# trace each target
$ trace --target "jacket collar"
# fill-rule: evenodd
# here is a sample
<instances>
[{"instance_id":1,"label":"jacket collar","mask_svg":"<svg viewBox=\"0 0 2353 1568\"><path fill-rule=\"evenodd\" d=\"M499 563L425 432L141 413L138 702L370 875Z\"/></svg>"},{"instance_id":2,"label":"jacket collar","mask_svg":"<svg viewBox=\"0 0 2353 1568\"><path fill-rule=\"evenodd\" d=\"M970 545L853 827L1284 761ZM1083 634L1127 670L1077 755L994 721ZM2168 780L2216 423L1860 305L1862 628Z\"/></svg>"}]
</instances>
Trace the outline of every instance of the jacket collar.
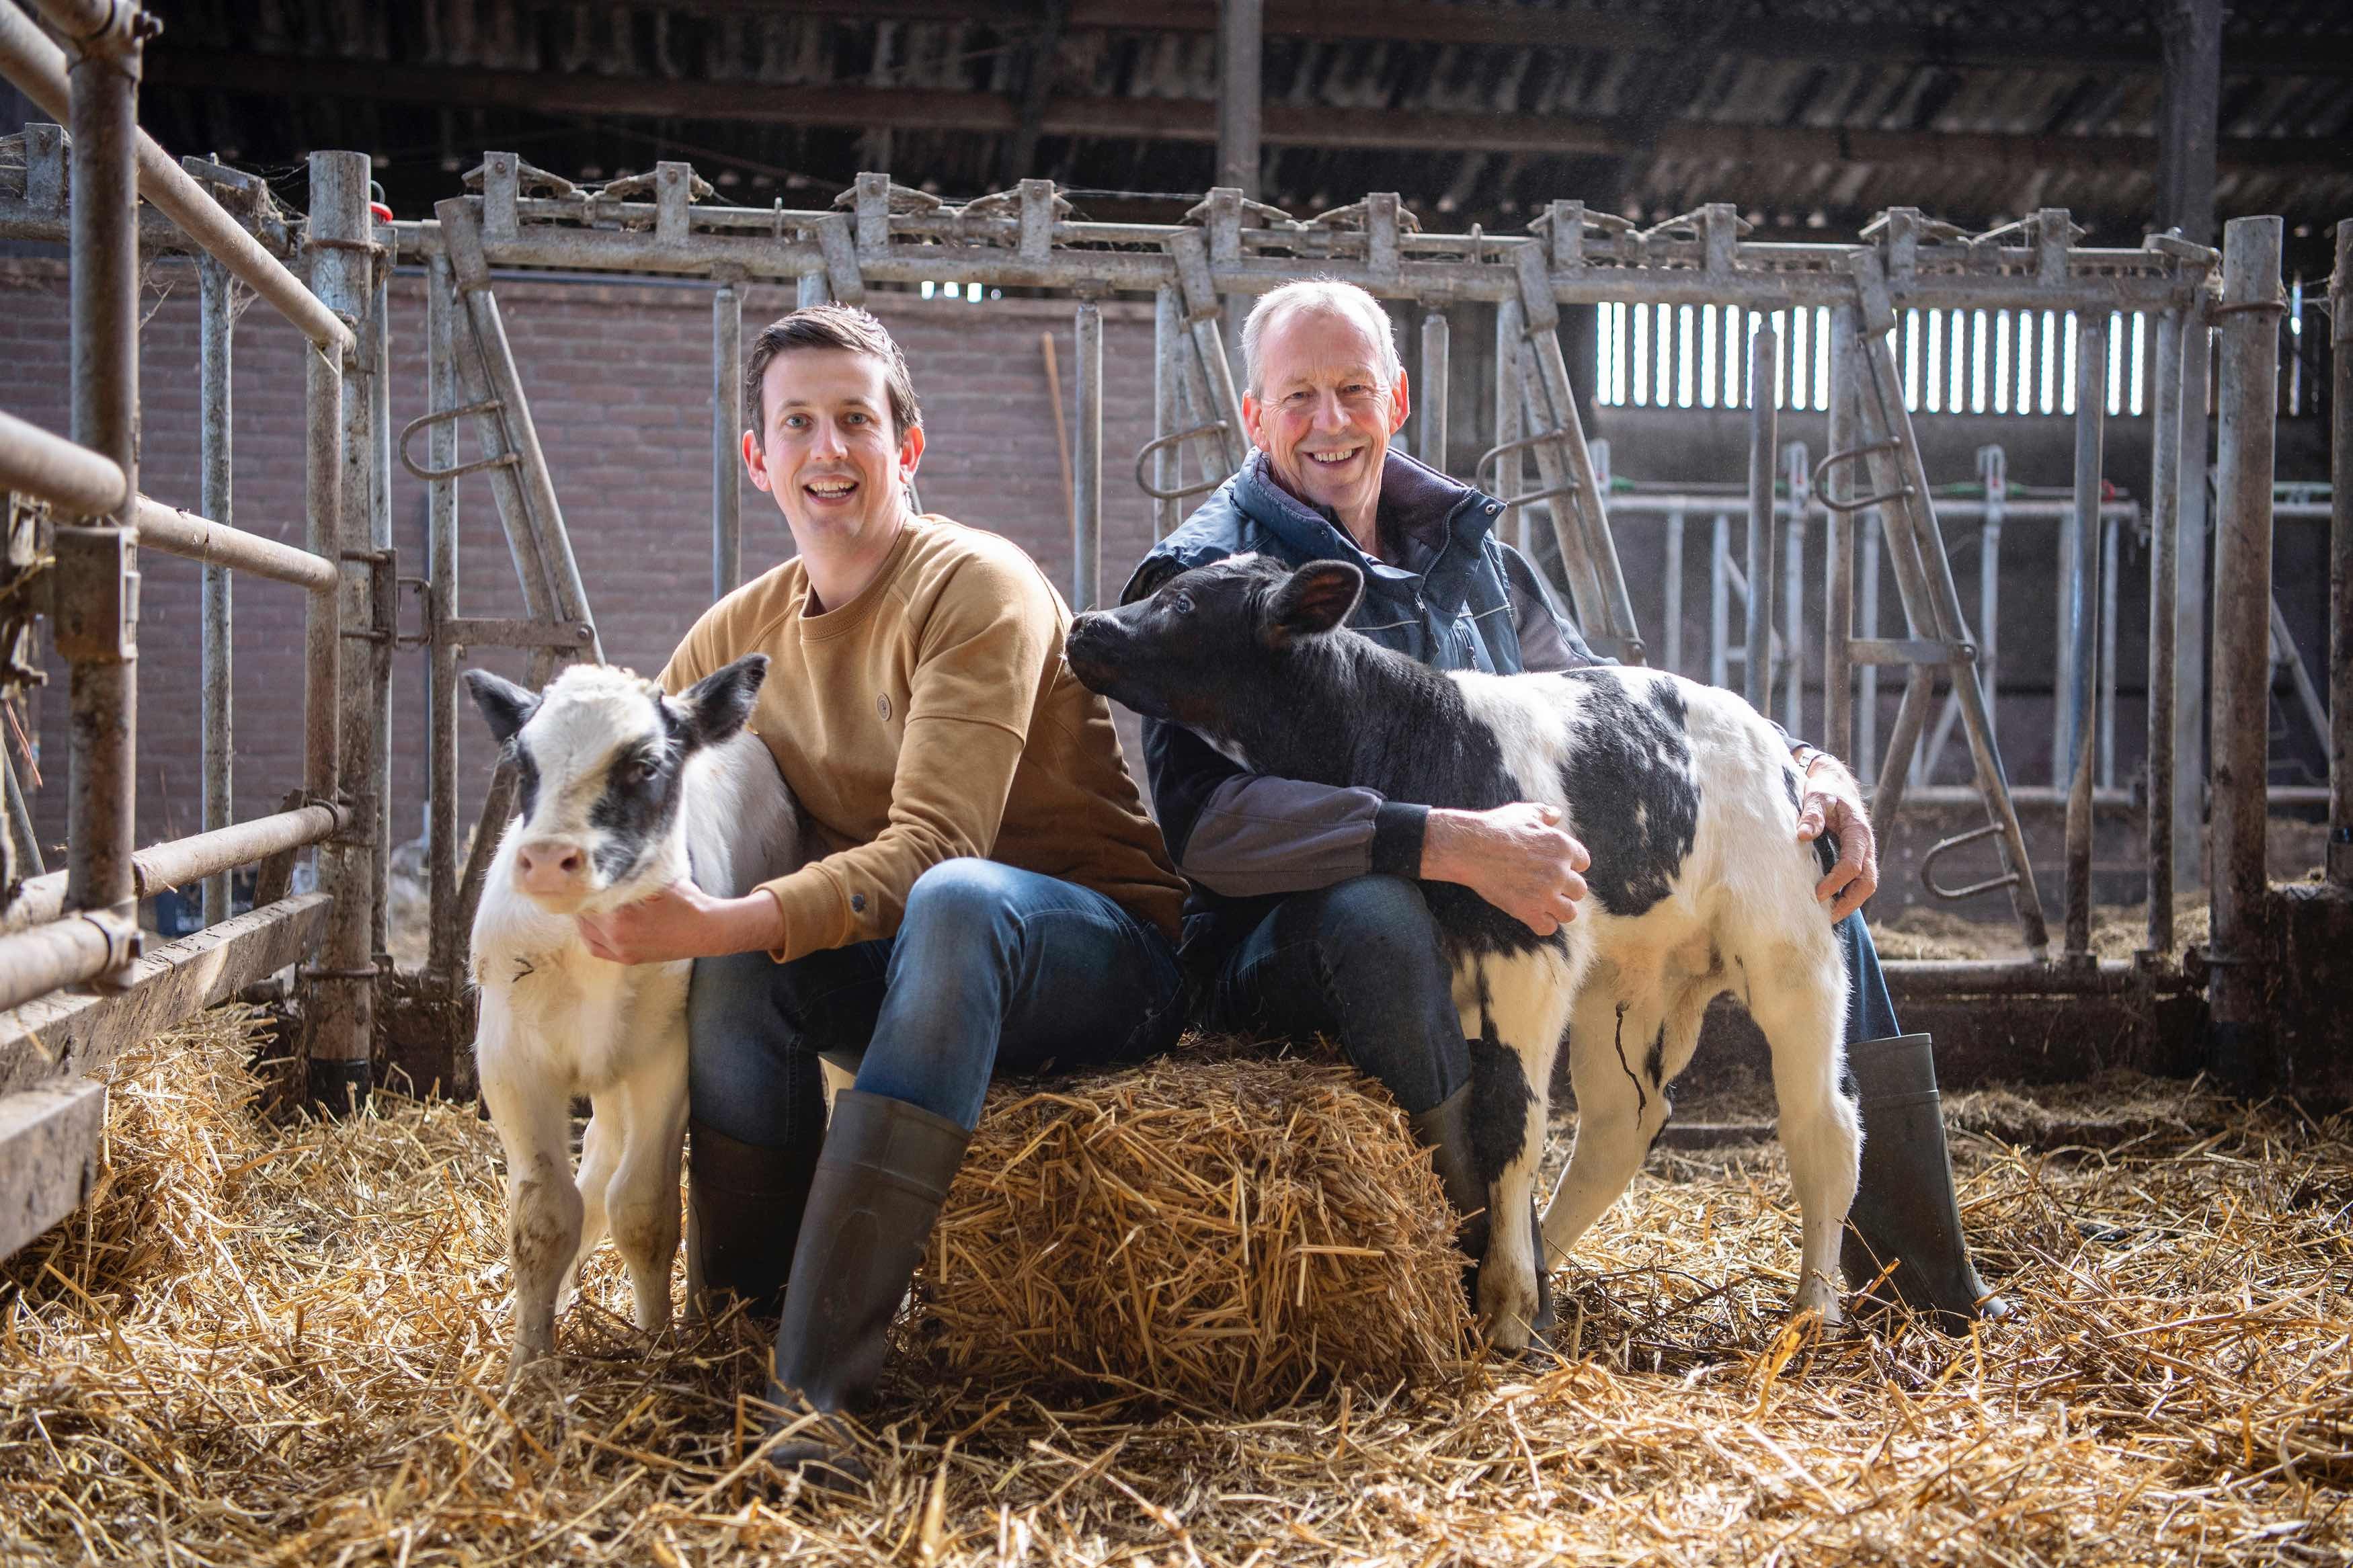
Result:
<instances>
[{"instance_id":1,"label":"jacket collar","mask_svg":"<svg viewBox=\"0 0 2353 1568\"><path fill-rule=\"evenodd\" d=\"M1327 511L1303 504L1275 480L1263 452L1253 450L1236 479L1234 496L1240 509L1302 560L1339 559L1358 566L1371 581L1402 587L1417 584L1451 611L1460 605L1462 577L1500 513L1500 506L1473 488L1453 479L1394 448L1386 455L1377 511L1381 532L1403 559L1395 563L1373 560Z\"/></svg>"}]
</instances>

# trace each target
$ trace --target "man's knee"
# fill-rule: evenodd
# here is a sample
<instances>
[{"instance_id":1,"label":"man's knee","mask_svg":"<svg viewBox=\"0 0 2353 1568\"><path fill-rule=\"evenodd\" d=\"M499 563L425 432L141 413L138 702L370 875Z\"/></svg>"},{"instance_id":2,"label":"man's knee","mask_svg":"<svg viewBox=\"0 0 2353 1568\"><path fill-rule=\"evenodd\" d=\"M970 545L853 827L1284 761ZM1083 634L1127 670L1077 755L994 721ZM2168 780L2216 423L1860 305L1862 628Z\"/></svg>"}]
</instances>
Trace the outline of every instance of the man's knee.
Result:
<instances>
[{"instance_id":1,"label":"man's knee","mask_svg":"<svg viewBox=\"0 0 2353 1568\"><path fill-rule=\"evenodd\" d=\"M1419 985L1446 977L1435 925L1420 887L1406 879L1385 875L1366 875L1322 889L1311 912L1324 969L1358 984Z\"/></svg>"},{"instance_id":2,"label":"man's knee","mask_svg":"<svg viewBox=\"0 0 2353 1568\"><path fill-rule=\"evenodd\" d=\"M740 1053L745 1040L775 1033L778 1023L774 990L777 967L764 951L695 960L689 986L687 1014L691 1071L699 1076L707 1073L720 1057Z\"/></svg>"},{"instance_id":3,"label":"man's knee","mask_svg":"<svg viewBox=\"0 0 2353 1568\"><path fill-rule=\"evenodd\" d=\"M898 940L931 952L944 954L968 953L1000 938L1016 923L1012 911L1016 872L992 860L968 857L944 860L920 874L910 890Z\"/></svg>"}]
</instances>

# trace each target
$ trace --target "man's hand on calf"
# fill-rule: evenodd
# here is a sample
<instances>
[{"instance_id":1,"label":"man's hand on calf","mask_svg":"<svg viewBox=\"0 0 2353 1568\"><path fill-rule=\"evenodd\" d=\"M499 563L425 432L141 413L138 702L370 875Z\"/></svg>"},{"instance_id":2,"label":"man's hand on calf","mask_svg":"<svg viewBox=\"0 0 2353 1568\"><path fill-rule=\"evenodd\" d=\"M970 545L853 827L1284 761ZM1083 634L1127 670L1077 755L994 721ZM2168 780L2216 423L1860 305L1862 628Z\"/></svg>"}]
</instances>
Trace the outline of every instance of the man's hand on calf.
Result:
<instances>
[{"instance_id":1,"label":"man's hand on calf","mask_svg":"<svg viewBox=\"0 0 2353 1568\"><path fill-rule=\"evenodd\" d=\"M1859 785L1849 770L1829 754L1816 752L1805 762L1806 783L1801 803L1797 837L1799 843L1810 843L1827 831L1834 837L1839 849L1838 860L1815 889L1816 899L1834 898L1831 918L1840 921L1867 901L1879 884L1875 837L1863 805Z\"/></svg>"},{"instance_id":2,"label":"man's hand on calf","mask_svg":"<svg viewBox=\"0 0 2353 1568\"><path fill-rule=\"evenodd\" d=\"M631 964L706 957L774 948L781 938L779 908L771 894L758 890L740 899L714 899L689 880L681 879L646 899L601 914L577 916L576 922L584 945L596 956L614 963Z\"/></svg>"},{"instance_id":3,"label":"man's hand on calf","mask_svg":"<svg viewBox=\"0 0 2353 1568\"><path fill-rule=\"evenodd\" d=\"M1424 879L1454 882L1469 888L1494 907L1522 921L1539 936L1547 936L1577 917L1577 903L1588 890L1580 874L1590 866L1587 849L1560 826L1561 812L1550 805L1524 802L1479 812L1433 808L1428 816L1420 870Z\"/></svg>"}]
</instances>

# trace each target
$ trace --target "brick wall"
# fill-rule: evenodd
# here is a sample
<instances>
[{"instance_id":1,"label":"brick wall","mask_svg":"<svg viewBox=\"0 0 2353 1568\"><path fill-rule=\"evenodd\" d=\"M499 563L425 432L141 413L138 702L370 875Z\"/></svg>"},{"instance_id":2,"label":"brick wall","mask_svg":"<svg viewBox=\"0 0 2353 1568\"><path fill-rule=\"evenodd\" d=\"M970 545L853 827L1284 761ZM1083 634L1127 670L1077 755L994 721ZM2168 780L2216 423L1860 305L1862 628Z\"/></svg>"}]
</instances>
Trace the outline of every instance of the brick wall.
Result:
<instances>
[{"instance_id":1,"label":"brick wall","mask_svg":"<svg viewBox=\"0 0 2353 1568\"><path fill-rule=\"evenodd\" d=\"M710 599L710 307L706 288L659 284L501 280L498 296L608 658L652 672ZM1072 547L1040 337L1055 337L1066 411L1075 407L1071 310L1059 300L926 301L911 294L879 296L872 303L905 348L923 405L929 442L918 482L926 507L1015 539L1068 594ZM199 567L145 552L140 689L139 837L143 843L200 828ZM298 545L302 539L302 342L265 306L243 315L234 336L234 522ZM267 813L300 778L303 595L295 588L239 579L234 610L236 795L239 816ZM192 267L164 261L146 279L142 334L142 489L161 500L193 508L197 501L196 289ZM1126 476L1152 423L1150 307L1112 303L1104 311L1105 580L1112 593L1152 537L1149 506ZM47 261L0 261L0 406L57 432L70 427L67 295L60 266ZM518 616L523 607L486 480L461 480L460 613ZM394 830L400 839L421 832L424 795L423 652L404 649L394 670ZM393 280L393 430L425 411L422 277L404 272ZM39 705L45 780L35 804L45 843L64 837L65 674L58 668ZM391 514L404 574L421 575L427 566L425 489L395 463ZM744 483L744 552L747 575L790 554L790 538L772 500ZM460 771L470 822L489 772L488 739L470 711L460 719ZM744 306L747 332L792 306L788 290L751 289ZM478 662L519 678L524 655L485 649Z\"/></svg>"}]
</instances>

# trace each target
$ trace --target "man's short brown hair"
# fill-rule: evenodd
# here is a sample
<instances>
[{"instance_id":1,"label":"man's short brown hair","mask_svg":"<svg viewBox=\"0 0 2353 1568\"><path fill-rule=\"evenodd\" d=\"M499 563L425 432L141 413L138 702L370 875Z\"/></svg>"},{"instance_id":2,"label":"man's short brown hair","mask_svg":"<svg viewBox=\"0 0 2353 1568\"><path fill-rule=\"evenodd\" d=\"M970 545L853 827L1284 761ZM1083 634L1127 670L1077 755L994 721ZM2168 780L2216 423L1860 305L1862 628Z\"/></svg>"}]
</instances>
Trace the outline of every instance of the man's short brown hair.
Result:
<instances>
[{"instance_id":1,"label":"man's short brown hair","mask_svg":"<svg viewBox=\"0 0 2353 1568\"><path fill-rule=\"evenodd\" d=\"M862 308L830 302L799 309L770 323L756 335L745 358L744 397L755 441L765 446L765 374L771 362L781 354L797 350L839 350L866 355L882 363L894 437L903 437L909 428L922 425L921 410L903 353L881 321Z\"/></svg>"}]
</instances>

